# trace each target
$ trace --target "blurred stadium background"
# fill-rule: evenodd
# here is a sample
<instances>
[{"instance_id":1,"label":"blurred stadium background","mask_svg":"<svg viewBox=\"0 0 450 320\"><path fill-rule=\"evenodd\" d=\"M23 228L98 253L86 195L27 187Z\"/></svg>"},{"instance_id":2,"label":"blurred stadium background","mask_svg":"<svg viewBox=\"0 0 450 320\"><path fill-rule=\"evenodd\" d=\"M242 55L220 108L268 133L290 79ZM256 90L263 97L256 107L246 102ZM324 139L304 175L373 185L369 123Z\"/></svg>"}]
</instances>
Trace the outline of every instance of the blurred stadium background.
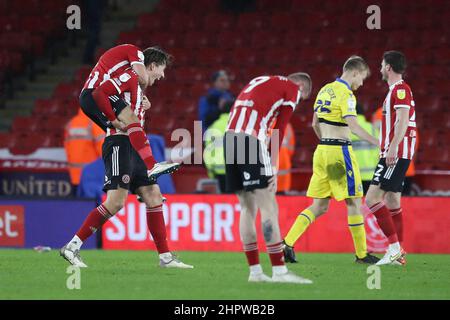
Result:
<instances>
[{"instance_id":1,"label":"blurred stadium background","mask_svg":"<svg viewBox=\"0 0 450 320\"><path fill-rule=\"evenodd\" d=\"M450 34L448 24L450 20L450 0L417 1L397 0L359 1L259 0L255 1L181 0L142 1L138 0L80 1L26 0L28 1L0 1L0 221L0 247L34 247L40 245L58 248L68 240L100 197L103 179L102 164L99 159L83 169L82 180L76 194L70 181L64 144L64 130L67 123L79 111L78 96L83 84L96 60L107 49L118 44L131 43L143 48L158 44L175 56L175 63L166 73L166 79L148 90L152 106L146 125L158 160L163 160L178 142L171 139L172 130L184 127L194 134L194 121L198 119L198 100L208 90L212 73L224 68L231 76L231 91L235 96L251 78L264 74L286 74L301 70L309 73L313 81L313 97L321 86L339 76L343 62L352 54L358 54L368 61L373 73L356 95L368 120L381 105L388 89L378 72L383 51L393 49L404 51L408 61L406 80L411 86L416 103L420 140L410 194L403 204L406 220L405 248L411 252L449 253L450 157ZM208 177L204 164L189 164L202 149L196 148L185 160L186 164L174 176L160 178L161 186L168 199L165 211L172 247L176 250L222 250L239 251L237 199L232 195L216 195L213 187L200 189ZM292 170L292 195L280 196L280 219L284 232L308 201L303 196L311 174L312 156L317 140L311 127L313 98L300 104L291 121L296 139ZM106 249L153 249L145 224L145 208L131 195L129 203L114 222L108 222L98 239L91 239L85 246L92 248L101 246ZM301 251L326 252L352 252L351 238L347 231L344 205L334 203L330 214L317 223L300 242ZM386 243L373 220L368 217L369 246L375 251L383 251ZM375 3L381 7L381 30L366 29L367 7ZM66 8L73 3L81 7L81 30L68 30Z\"/></svg>"}]
</instances>

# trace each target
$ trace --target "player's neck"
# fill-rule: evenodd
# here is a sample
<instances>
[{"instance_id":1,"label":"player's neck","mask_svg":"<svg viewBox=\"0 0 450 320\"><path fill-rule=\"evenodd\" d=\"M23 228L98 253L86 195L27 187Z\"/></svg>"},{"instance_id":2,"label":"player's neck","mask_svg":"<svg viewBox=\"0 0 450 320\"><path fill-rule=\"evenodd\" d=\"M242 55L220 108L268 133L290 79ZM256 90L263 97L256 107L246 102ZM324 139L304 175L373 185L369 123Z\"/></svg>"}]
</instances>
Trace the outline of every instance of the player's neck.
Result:
<instances>
[{"instance_id":1,"label":"player's neck","mask_svg":"<svg viewBox=\"0 0 450 320\"><path fill-rule=\"evenodd\" d=\"M402 80L402 75L398 74L394 74L390 76L387 82L389 86L390 86Z\"/></svg>"},{"instance_id":2,"label":"player's neck","mask_svg":"<svg viewBox=\"0 0 450 320\"><path fill-rule=\"evenodd\" d=\"M350 88L351 86L351 76L345 73L343 73L339 78L347 83Z\"/></svg>"}]
</instances>

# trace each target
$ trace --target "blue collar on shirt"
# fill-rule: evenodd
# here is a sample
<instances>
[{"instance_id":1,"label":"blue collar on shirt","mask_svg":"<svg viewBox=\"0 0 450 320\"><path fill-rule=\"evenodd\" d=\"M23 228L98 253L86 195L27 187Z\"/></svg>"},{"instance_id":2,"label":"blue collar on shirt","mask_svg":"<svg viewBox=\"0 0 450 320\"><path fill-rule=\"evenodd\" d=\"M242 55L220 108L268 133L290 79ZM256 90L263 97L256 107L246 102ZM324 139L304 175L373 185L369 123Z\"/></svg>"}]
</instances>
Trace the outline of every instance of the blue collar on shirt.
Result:
<instances>
[{"instance_id":1,"label":"blue collar on shirt","mask_svg":"<svg viewBox=\"0 0 450 320\"><path fill-rule=\"evenodd\" d=\"M337 79L336 77L336 81L339 82L340 82L347 86L347 87L350 91L351 89L348 83L344 80L338 77Z\"/></svg>"}]
</instances>

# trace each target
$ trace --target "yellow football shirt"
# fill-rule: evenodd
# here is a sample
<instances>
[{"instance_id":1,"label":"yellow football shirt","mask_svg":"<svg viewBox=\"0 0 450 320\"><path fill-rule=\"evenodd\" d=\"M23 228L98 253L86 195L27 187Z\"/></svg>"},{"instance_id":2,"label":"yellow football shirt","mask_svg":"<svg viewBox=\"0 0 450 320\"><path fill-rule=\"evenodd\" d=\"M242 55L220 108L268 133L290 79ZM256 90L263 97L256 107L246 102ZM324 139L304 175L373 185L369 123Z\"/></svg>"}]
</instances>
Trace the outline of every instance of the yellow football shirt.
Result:
<instances>
[{"instance_id":1,"label":"yellow football shirt","mask_svg":"<svg viewBox=\"0 0 450 320\"><path fill-rule=\"evenodd\" d=\"M348 116L356 116L356 98L347 82L337 77L336 81L329 83L322 87L318 94L314 105L314 109L320 121L333 125L344 126L346 125L344 118Z\"/></svg>"}]
</instances>

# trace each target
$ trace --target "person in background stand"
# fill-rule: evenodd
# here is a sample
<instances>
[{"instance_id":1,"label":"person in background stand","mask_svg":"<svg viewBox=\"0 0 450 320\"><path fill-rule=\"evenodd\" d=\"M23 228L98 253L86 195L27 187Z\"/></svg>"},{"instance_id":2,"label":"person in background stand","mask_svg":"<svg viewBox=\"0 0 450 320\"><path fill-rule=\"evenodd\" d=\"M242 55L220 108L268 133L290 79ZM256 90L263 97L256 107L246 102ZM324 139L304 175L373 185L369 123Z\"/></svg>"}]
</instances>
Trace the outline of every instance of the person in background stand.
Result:
<instances>
[{"instance_id":1,"label":"person in background stand","mask_svg":"<svg viewBox=\"0 0 450 320\"><path fill-rule=\"evenodd\" d=\"M208 176L217 180L219 184L220 193L226 193L225 176L225 159L223 151L223 137L225 133L229 117L229 113L234 102L234 100L229 100L225 102L222 113L219 117L207 130L205 136L205 144L204 153L203 153L205 165L208 171Z\"/></svg>"},{"instance_id":2,"label":"person in background stand","mask_svg":"<svg viewBox=\"0 0 450 320\"><path fill-rule=\"evenodd\" d=\"M202 122L203 133L214 121L218 119L222 112L225 102L234 99L233 95L229 92L230 86L230 80L228 74L223 70L219 70L212 75L212 82L213 86L207 91L206 95L202 96L199 100L198 109L199 114L199 118Z\"/></svg>"},{"instance_id":3,"label":"person in background stand","mask_svg":"<svg viewBox=\"0 0 450 320\"><path fill-rule=\"evenodd\" d=\"M292 178L292 172L291 174L292 166L292 160L295 150L295 133L291 124L289 122L286 127L285 132L282 143L279 153L278 164L277 187L277 193L284 194L290 190L291 190Z\"/></svg>"},{"instance_id":4,"label":"person in background stand","mask_svg":"<svg viewBox=\"0 0 450 320\"><path fill-rule=\"evenodd\" d=\"M352 144L355 155L360 168L360 170L364 194L366 194L371 182L373 175L373 173L377 165L379 158L379 148L358 137L358 136L352 133L351 138ZM356 105L357 117L357 121L360 126L370 134L373 136L378 137L378 131L374 125L368 121L366 119L363 112L362 107L358 102Z\"/></svg>"},{"instance_id":5,"label":"person in background stand","mask_svg":"<svg viewBox=\"0 0 450 320\"><path fill-rule=\"evenodd\" d=\"M64 135L64 147L66 152L69 172L71 183L73 187L73 194L76 195L78 186L80 182L82 168L87 164L101 157L102 151L102 145L105 135L102 129L99 127L83 113L81 109L79 109L78 114L69 121L65 128Z\"/></svg>"}]
</instances>

